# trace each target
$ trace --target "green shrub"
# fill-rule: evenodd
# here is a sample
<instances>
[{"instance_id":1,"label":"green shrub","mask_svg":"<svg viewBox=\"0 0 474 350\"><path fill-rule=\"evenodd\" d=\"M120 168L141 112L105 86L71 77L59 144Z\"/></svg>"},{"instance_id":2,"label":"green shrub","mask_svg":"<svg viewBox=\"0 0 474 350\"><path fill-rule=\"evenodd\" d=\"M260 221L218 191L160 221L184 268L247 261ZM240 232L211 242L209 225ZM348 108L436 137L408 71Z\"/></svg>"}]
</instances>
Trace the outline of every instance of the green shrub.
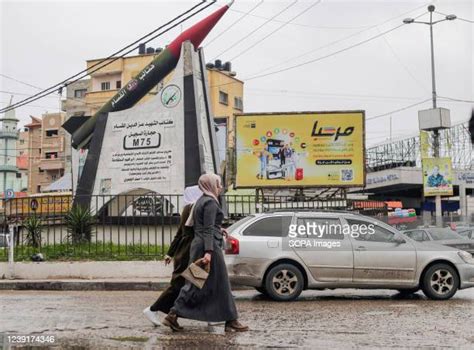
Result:
<instances>
[{"instance_id":1,"label":"green shrub","mask_svg":"<svg viewBox=\"0 0 474 350\"><path fill-rule=\"evenodd\" d=\"M41 234L43 229L42 220L38 216L34 215L29 217L24 221L23 225L27 233L25 239L25 244L33 247L38 249L41 245Z\"/></svg>"},{"instance_id":2,"label":"green shrub","mask_svg":"<svg viewBox=\"0 0 474 350\"><path fill-rule=\"evenodd\" d=\"M95 217L91 214L89 207L77 205L72 207L65 217L65 223L67 227L67 231L68 233L67 238L69 242L76 244L86 242L90 242L94 232Z\"/></svg>"}]
</instances>

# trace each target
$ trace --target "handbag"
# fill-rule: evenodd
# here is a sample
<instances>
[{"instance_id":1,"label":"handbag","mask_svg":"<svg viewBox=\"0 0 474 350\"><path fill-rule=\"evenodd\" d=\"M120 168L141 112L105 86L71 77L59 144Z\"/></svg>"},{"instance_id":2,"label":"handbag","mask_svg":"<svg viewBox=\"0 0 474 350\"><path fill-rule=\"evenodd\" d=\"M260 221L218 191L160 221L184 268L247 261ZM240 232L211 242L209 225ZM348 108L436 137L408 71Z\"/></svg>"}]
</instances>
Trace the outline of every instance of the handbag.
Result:
<instances>
[{"instance_id":1,"label":"handbag","mask_svg":"<svg viewBox=\"0 0 474 350\"><path fill-rule=\"evenodd\" d=\"M201 258L190 264L181 274L181 276L190 282L198 288L202 289L207 279L209 274L210 264L205 264L203 269L201 266L203 258Z\"/></svg>"}]
</instances>

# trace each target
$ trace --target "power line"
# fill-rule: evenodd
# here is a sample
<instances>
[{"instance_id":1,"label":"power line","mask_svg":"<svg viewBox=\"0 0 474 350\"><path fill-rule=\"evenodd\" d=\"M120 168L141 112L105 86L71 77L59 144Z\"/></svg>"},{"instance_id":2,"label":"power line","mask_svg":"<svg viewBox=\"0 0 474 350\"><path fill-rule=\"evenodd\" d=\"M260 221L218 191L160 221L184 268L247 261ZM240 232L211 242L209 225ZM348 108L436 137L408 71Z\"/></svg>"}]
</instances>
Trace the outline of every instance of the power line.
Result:
<instances>
[{"instance_id":1,"label":"power line","mask_svg":"<svg viewBox=\"0 0 474 350\"><path fill-rule=\"evenodd\" d=\"M17 92L10 91L0 90L0 93L15 95L22 96L27 96L29 97L33 95L29 94ZM52 98L56 99L56 97L52 96L47 96L45 97Z\"/></svg>"},{"instance_id":2,"label":"power line","mask_svg":"<svg viewBox=\"0 0 474 350\"><path fill-rule=\"evenodd\" d=\"M374 25L372 25L367 28L352 34L318 47L310 50L302 54L297 55L262 70L261 69L259 73L267 71L279 66L283 65L288 62L292 62L300 58L334 45L338 43L359 35L374 28L376 28L389 22L400 17L410 13L426 6L426 4L418 6L410 10L403 13L397 15ZM423 15L424 13L422 15L415 17L417 18Z\"/></svg>"},{"instance_id":3,"label":"power line","mask_svg":"<svg viewBox=\"0 0 474 350\"><path fill-rule=\"evenodd\" d=\"M320 29L350 30L355 29L365 28L368 26L343 26L345 27L339 26L316 26L308 24L296 23L290 23L291 25L296 26L311 28ZM284 20L280 20L273 18L267 18L269 17L254 14L250 14L250 16L257 18L268 20L272 21L273 22L282 23L286 22ZM233 8L228 9L234 12L241 13L245 13L244 11Z\"/></svg>"},{"instance_id":4,"label":"power line","mask_svg":"<svg viewBox=\"0 0 474 350\"><path fill-rule=\"evenodd\" d=\"M467 19L463 18L457 16L456 19L470 23L474 23L474 21L472 20ZM448 16L449 15L436 11L434 12L444 16Z\"/></svg>"},{"instance_id":5,"label":"power line","mask_svg":"<svg viewBox=\"0 0 474 350\"><path fill-rule=\"evenodd\" d=\"M274 18L275 18L296 4L298 0L295 0L279 12L266 21L255 29L237 41L235 42L226 49L214 57L216 58L233 48L244 40L248 38L267 24Z\"/></svg>"},{"instance_id":6,"label":"power line","mask_svg":"<svg viewBox=\"0 0 474 350\"><path fill-rule=\"evenodd\" d=\"M366 43L376 39L393 31L405 25L406 24L400 24L400 25L380 33L376 35L364 40L339 50L333 52L329 54L313 59L291 66L267 73L262 74L253 76L244 80L252 80L257 79L271 75L283 72L301 67L336 55L362 45Z\"/></svg>"},{"instance_id":7,"label":"power line","mask_svg":"<svg viewBox=\"0 0 474 350\"><path fill-rule=\"evenodd\" d=\"M2 73L0 73L0 77L1 76L5 78L9 79L28 86L36 89L43 90L43 89L37 86L29 84L12 77L6 75Z\"/></svg>"},{"instance_id":8,"label":"power line","mask_svg":"<svg viewBox=\"0 0 474 350\"><path fill-rule=\"evenodd\" d=\"M46 110L50 109L48 110L56 110L60 111L61 110L56 107L49 106L35 105L29 104L30 107L46 109ZM8 102L6 101L0 101L0 103L8 105L9 104L9 100Z\"/></svg>"},{"instance_id":9,"label":"power line","mask_svg":"<svg viewBox=\"0 0 474 350\"><path fill-rule=\"evenodd\" d=\"M411 108L424 103L431 100L431 98L427 98L427 99L418 102L401 108L395 110L382 114L366 118L366 121L377 119L385 116L403 111Z\"/></svg>"},{"instance_id":10,"label":"power line","mask_svg":"<svg viewBox=\"0 0 474 350\"><path fill-rule=\"evenodd\" d=\"M382 37L382 38L390 50L390 51L397 61L402 67L405 71L422 89L423 90L427 92L429 91L423 83L414 76L414 75L404 63L396 52L393 47L385 36ZM378 26L377 29L379 30Z\"/></svg>"},{"instance_id":11,"label":"power line","mask_svg":"<svg viewBox=\"0 0 474 350\"><path fill-rule=\"evenodd\" d=\"M333 93L313 92L301 90L291 90L283 89L279 90L275 89L260 89L256 88L254 89L250 88L245 91L253 91L257 93L264 92L272 93L277 94L284 94L305 95L309 97L315 96L328 97L345 97L361 99L376 99L387 100L391 99L398 100L412 100L419 101L419 98L408 97L398 96L370 95L358 94L348 94L340 93L342 94Z\"/></svg>"},{"instance_id":12,"label":"power line","mask_svg":"<svg viewBox=\"0 0 474 350\"><path fill-rule=\"evenodd\" d=\"M387 30L369 38L328 54L323 56L318 57L304 62L274 71L267 73L257 75L242 79L246 81L257 79L276 74L298 68L312 63L317 62L336 55L354 48L376 39L391 32L396 30L405 25L406 24L401 24L397 26ZM210 86L210 88L239 83L234 81L233 82L225 83L217 85Z\"/></svg>"},{"instance_id":13,"label":"power line","mask_svg":"<svg viewBox=\"0 0 474 350\"><path fill-rule=\"evenodd\" d=\"M470 103L474 103L474 100L467 100L454 98L441 96L438 95L437 97L444 99L453 101L458 102Z\"/></svg>"},{"instance_id":14,"label":"power line","mask_svg":"<svg viewBox=\"0 0 474 350\"><path fill-rule=\"evenodd\" d=\"M221 32L215 37L206 44L205 47L209 46L209 45L225 33L231 28L235 25L241 21L249 15L261 5L263 4L264 0L262 0L258 3L251 9L249 11L245 13L234 22Z\"/></svg>"},{"instance_id":15,"label":"power line","mask_svg":"<svg viewBox=\"0 0 474 350\"><path fill-rule=\"evenodd\" d=\"M64 100L69 100L81 103L87 106L100 107L102 106L102 104L94 103L89 103L82 99L71 97L66 97L68 96L62 97L62 96L60 97L66 99ZM0 93L3 93L17 95L29 96L30 97L34 95L22 93L17 93L9 91L0 91ZM55 99L58 97L46 95L42 97L46 97ZM28 83L20 81L15 79L17 81L22 83L26 85L30 85ZM32 106L34 105L29 105Z\"/></svg>"},{"instance_id":16,"label":"power line","mask_svg":"<svg viewBox=\"0 0 474 350\"><path fill-rule=\"evenodd\" d=\"M302 15L308 11L315 6L321 3L322 0L319 0L312 4L304 10L299 13L288 21L283 23L282 25L278 27L274 30L269 33L261 39L257 41L253 44L248 47L235 56L230 59L230 61L232 61L239 57L257 45L261 42L265 40L272 35L290 23L294 20Z\"/></svg>"},{"instance_id":17,"label":"power line","mask_svg":"<svg viewBox=\"0 0 474 350\"><path fill-rule=\"evenodd\" d=\"M71 84L81 79L85 76L98 70L103 68L128 54L136 49L136 46L117 57L116 55L125 50L135 45L156 32L167 26L181 17L192 11L196 8L202 5L206 1L201 1L199 4L195 5L186 11L177 16L168 22L149 33L123 48L117 51L106 58L101 60L90 67L72 76L67 78L61 82L54 85L48 88L43 91L10 106L6 108L1 109L0 112L4 112L26 104L31 101L41 98L52 93L65 84ZM146 40L148 42L169 31L190 18L196 15L210 6L215 2L215 0L178 22L174 24L169 28ZM98 66L105 62L106 62L106 63L95 70L90 71L91 68ZM71 82L71 80L81 75L84 75L76 79ZM113 59L107 62L108 59Z\"/></svg>"}]
</instances>

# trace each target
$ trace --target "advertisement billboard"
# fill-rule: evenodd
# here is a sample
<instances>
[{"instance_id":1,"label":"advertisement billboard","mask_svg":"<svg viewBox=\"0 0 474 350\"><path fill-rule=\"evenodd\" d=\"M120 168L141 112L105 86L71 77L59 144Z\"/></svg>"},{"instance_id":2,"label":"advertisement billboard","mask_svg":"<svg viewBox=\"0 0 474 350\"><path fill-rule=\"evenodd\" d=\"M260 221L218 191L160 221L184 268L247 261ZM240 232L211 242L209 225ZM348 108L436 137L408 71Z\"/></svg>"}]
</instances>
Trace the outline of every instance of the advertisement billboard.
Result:
<instances>
[{"instance_id":1,"label":"advertisement billboard","mask_svg":"<svg viewBox=\"0 0 474 350\"><path fill-rule=\"evenodd\" d=\"M424 196L449 195L453 195L453 178L454 180L451 159L447 157L445 158L422 158L423 182Z\"/></svg>"},{"instance_id":2,"label":"advertisement billboard","mask_svg":"<svg viewBox=\"0 0 474 350\"><path fill-rule=\"evenodd\" d=\"M365 148L364 111L337 111L333 112L309 112L250 114L240 114L235 116L236 146L236 188L277 187L356 187L365 185Z\"/></svg>"}]
</instances>

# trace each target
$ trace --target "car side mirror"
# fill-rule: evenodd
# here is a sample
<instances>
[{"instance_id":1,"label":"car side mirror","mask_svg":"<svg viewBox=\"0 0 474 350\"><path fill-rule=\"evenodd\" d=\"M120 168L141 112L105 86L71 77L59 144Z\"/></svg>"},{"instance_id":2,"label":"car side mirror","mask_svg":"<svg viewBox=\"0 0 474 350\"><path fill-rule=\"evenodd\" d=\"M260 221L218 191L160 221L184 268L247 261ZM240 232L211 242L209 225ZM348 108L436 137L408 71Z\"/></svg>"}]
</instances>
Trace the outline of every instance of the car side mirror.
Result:
<instances>
[{"instance_id":1,"label":"car side mirror","mask_svg":"<svg viewBox=\"0 0 474 350\"><path fill-rule=\"evenodd\" d=\"M395 243L399 245L402 244L406 243L405 239L403 238L399 235L395 235L392 240Z\"/></svg>"}]
</instances>

